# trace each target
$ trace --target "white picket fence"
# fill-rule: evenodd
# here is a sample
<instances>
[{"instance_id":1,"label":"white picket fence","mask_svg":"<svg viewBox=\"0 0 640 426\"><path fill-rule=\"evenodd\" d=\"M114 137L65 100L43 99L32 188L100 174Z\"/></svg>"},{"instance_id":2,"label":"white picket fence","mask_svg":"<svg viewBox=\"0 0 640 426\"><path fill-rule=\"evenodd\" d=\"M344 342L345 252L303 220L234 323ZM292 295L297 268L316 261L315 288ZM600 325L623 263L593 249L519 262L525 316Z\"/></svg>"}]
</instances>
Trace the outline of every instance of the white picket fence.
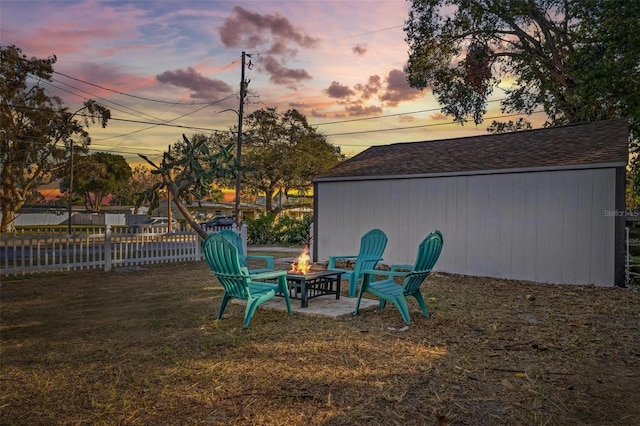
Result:
<instances>
[{"instance_id":1,"label":"white picket fence","mask_svg":"<svg viewBox=\"0 0 640 426\"><path fill-rule=\"evenodd\" d=\"M108 272L114 268L146 264L185 261L197 261L203 259L201 248L201 239L195 231L180 231L168 233L166 228L148 229L114 228L109 226L75 229L70 236L66 229L52 229L20 231L15 233L0 235L0 276L4 276L44 272L86 269L102 269ZM246 253L246 223L238 229L234 224L233 230L240 233ZM215 232L220 229L210 228L206 232Z\"/></svg>"}]
</instances>

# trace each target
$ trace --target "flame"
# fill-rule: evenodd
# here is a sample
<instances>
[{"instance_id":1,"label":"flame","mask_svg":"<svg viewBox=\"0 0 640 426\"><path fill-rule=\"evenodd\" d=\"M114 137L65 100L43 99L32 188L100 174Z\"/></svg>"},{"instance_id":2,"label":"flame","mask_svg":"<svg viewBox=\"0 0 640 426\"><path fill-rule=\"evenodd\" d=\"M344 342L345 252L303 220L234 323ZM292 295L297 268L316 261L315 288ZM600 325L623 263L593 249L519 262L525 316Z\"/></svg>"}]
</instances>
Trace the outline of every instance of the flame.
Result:
<instances>
[{"instance_id":1,"label":"flame","mask_svg":"<svg viewBox=\"0 0 640 426\"><path fill-rule=\"evenodd\" d=\"M311 264L310 259L309 250L308 246L304 246L302 253L295 260L291 265L291 268L290 272L305 274L311 269Z\"/></svg>"}]
</instances>

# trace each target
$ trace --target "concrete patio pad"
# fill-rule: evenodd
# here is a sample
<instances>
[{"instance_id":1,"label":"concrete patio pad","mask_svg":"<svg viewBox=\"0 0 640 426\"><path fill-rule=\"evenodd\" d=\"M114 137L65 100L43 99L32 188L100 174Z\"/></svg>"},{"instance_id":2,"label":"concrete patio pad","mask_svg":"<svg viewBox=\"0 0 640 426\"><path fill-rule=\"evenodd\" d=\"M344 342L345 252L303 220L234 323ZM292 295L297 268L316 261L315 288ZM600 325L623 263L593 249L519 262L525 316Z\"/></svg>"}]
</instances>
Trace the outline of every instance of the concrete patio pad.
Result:
<instances>
[{"instance_id":1,"label":"concrete patio pad","mask_svg":"<svg viewBox=\"0 0 640 426\"><path fill-rule=\"evenodd\" d=\"M301 308L299 299L291 299L291 307L294 314L303 316L320 317L325 317L337 319L344 318L352 316L357 298L349 298L342 295L339 300L335 300L335 295L329 295L325 296L320 296L309 300L309 306L306 308ZM271 309L286 312L286 306L284 298L276 296L260 306L259 309ZM360 312L371 310L378 306L379 301L375 300L362 298L360 305ZM232 303L245 305L246 301L232 299Z\"/></svg>"}]
</instances>

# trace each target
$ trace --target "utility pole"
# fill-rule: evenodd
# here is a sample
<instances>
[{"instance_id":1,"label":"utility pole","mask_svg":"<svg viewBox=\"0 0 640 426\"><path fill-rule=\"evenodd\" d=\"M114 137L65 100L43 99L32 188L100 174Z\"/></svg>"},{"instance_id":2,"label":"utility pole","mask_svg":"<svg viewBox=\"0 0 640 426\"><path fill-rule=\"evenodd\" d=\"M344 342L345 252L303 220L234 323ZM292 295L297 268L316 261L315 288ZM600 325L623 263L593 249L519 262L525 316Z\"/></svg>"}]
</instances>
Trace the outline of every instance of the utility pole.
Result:
<instances>
[{"instance_id":1,"label":"utility pole","mask_svg":"<svg viewBox=\"0 0 640 426\"><path fill-rule=\"evenodd\" d=\"M168 211L167 209L168 225L168 231L169 233L173 232L172 225L172 194L170 185L168 185L167 188L167 205ZM171 145L168 146L168 152L170 158L171 152ZM169 174L169 180L171 180L171 172L170 168L168 172Z\"/></svg>"},{"instance_id":2,"label":"utility pole","mask_svg":"<svg viewBox=\"0 0 640 426\"><path fill-rule=\"evenodd\" d=\"M72 214L73 180L73 169L74 169L73 165L74 157L73 142L74 141L70 140L70 166L69 191L69 195L68 218L68 235L70 236L72 233Z\"/></svg>"},{"instance_id":3,"label":"utility pole","mask_svg":"<svg viewBox=\"0 0 640 426\"><path fill-rule=\"evenodd\" d=\"M237 163L235 197L235 221L239 227L241 223L240 210L241 173L242 149L242 127L243 117L244 99L246 95L246 90L249 82L245 80L245 66L246 56L251 57L251 55L247 55L243 50L242 54L241 71L240 94L238 117L238 126L237 149L236 159Z\"/></svg>"}]
</instances>

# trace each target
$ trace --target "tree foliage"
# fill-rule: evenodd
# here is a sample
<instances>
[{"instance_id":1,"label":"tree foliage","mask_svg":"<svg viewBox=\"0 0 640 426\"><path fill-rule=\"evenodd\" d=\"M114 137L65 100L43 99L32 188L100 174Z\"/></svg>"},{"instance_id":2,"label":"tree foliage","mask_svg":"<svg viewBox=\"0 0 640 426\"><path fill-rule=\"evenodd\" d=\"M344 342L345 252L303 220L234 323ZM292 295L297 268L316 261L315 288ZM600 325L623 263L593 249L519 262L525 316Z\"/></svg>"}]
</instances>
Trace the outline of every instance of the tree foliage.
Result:
<instances>
[{"instance_id":1,"label":"tree foliage","mask_svg":"<svg viewBox=\"0 0 640 426\"><path fill-rule=\"evenodd\" d=\"M523 117L519 117L516 121L508 120L507 122L503 122L493 121L491 125L486 129L491 133L503 133L519 131L524 130L528 130L532 129L532 124Z\"/></svg>"},{"instance_id":2,"label":"tree foliage","mask_svg":"<svg viewBox=\"0 0 640 426\"><path fill-rule=\"evenodd\" d=\"M202 238L206 238L206 234L192 216L185 206L203 198L209 194L214 183L228 178L236 172L237 168L233 152L233 144L224 145L214 138L196 134L190 139L184 134L182 140L175 143L169 151L163 153L162 163L156 164L143 154L137 154L142 158L152 167L151 173L160 177L161 181L143 193L139 198L140 202L149 201L153 209L158 205L162 192L170 191L174 202L185 219L199 234Z\"/></svg>"},{"instance_id":3,"label":"tree foliage","mask_svg":"<svg viewBox=\"0 0 640 426\"><path fill-rule=\"evenodd\" d=\"M131 176L127 183L119 188L113 195L114 195L110 202L111 205L125 205L134 206L135 213L137 213L142 204L141 203L140 196L146 191L152 188L161 181L160 176L152 174L150 168L145 165L137 165L131 172Z\"/></svg>"},{"instance_id":4,"label":"tree foliage","mask_svg":"<svg viewBox=\"0 0 640 426\"><path fill-rule=\"evenodd\" d=\"M92 100L86 101L78 111L71 112L58 97L48 95L39 82L51 80L56 56L44 59L27 58L17 46L0 46L0 143L1 189L0 197L2 213L0 232L12 231L15 214L33 194L37 194L37 187L50 182L55 175L69 160L71 147L80 152L86 152L90 139L87 128L92 123L99 122L104 128L110 117L110 111Z\"/></svg>"},{"instance_id":5,"label":"tree foliage","mask_svg":"<svg viewBox=\"0 0 640 426\"><path fill-rule=\"evenodd\" d=\"M506 95L501 103L503 112L529 114L541 105L548 116L547 126L615 118L629 118L634 140L638 141L640 120L640 102L637 95L640 82L640 2L615 0L413 0L405 30L409 46L408 77L410 85L417 88L431 88L435 97L443 106L442 111L461 123L471 120L477 124L481 122L486 111L488 97L498 85L508 79L515 79L504 91Z\"/></svg>"},{"instance_id":6,"label":"tree foliage","mask_svg":"<svg viewBox=\"0 0 640 426\"><path fill-rule=\"evenodd\" d=\"M271 245L300 246L309 245L311 241L310 229L313 221L313 216L309 215L298 219L285 216L278 220L276 215L269 212L255 219L248 219L247 236L248 243L259 245Z\"/></svg>"},{"instance_id":7,"label":"tree foliage","mask_svg":"<svg viewBox=\"0 0 640 426\"><path fill-rule=\"evenodd\" d=\"M243 190L256 194L265 194L266 210L270 212L276 211L271 201L278 190L282 190L286 193L294 189L304 191L308 189L314 176L336 165L345 159L339 148L329 143L325 136L309 125L305 116L293 108L280 115L276 108L268 108L255 111L245 117L243 137Z\"/></svg>"},{"instance_id":8,"label":"tree foliage","mask_svg":"<svg viewBox=\"0 0 640 426\"><path fill-rule=\"evenodd\" d=\"M81 195L85 208L89 211L98 213L105 197L116 193L128 184L132 176L131 169L123 156L100 152L89 155L74 157L73 184L72 192ZM68 166L63 169L60 186L62 192L68 192L71 174Z\"/></svg>"}]
</instances>

